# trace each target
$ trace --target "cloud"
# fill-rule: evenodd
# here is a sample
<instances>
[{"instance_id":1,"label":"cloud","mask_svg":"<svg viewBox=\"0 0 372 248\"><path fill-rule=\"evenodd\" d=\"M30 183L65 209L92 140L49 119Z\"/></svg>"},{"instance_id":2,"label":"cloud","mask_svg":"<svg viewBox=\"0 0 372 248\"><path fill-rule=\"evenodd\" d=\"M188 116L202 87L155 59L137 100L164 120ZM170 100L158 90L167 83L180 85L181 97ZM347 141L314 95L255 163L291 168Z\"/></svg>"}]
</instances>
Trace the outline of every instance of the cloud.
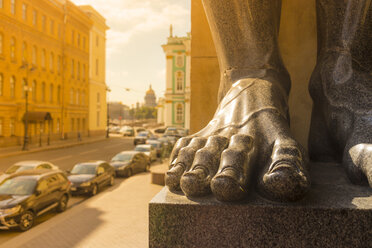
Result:
<instances>
[{"instance_id":1,"label":"cloud","mask_svg":"<svg viewBox=\"0 0 372 248\"><path fill-rule=\"evenodd\" d=\"M136 89L141 92L146 90L149 83L153 83L153 87L156 92L162 92L165 86L165 58L161 48L161 44L165 43L170 24L173 24L175 35L184 36L190 31L190 12L191 0L71 0L77 5L90 5L96 9L106 20L107 24L110 28L107 32L106 36L107 40L106 46L107 50L107 84L118 91L113 90L110 94L110 100L122 101L131 104L137 101L143 101L142 93L135 94L131 92L126 92L122 93L120 85L125 82L125 87ZM146 73L142 72L145 67Z\"/></svg>"}]
</instances>

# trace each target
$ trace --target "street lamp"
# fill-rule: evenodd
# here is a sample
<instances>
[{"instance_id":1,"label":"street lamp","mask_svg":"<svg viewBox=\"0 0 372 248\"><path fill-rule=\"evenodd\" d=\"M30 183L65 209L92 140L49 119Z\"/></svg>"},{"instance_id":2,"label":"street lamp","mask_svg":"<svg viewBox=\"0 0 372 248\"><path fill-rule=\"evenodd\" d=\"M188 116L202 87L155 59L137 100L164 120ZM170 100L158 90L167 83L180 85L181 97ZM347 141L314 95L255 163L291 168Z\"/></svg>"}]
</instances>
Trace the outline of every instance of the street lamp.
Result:
<instances>
[{"instance_id":1,"label":"street lamp","mask_svg":"<svg viewBox=\"0 0 372 248\"><path fill-rule=\"evenodd\" d=\"M32 68L28 69L28 63L24 63L20 68L21 69L26 69L26 78L24 87L25 97L25 106L24 125L24 140L22 150L27 150L28 148L28 93L33 89L30 87L28 87L28 73L29 71L31 72L35 70L37 68L33 67L30 67Z\"/></svg>"},{"instance_id":2,"label":"street lamp","mask_svg":"<svg viewBox=\"0 0 372 248\"><path fill-rule=\"evenodd\" d=\"M106 87L107 95L106 103L107 107L107 123L106 134L106 138L109 138L109 122L110 118L109 109L109 103L108 98L109 100L108 96L109 94L107 93L111 92L111 89L108 87Z\"/></svg>"}]
</instances>

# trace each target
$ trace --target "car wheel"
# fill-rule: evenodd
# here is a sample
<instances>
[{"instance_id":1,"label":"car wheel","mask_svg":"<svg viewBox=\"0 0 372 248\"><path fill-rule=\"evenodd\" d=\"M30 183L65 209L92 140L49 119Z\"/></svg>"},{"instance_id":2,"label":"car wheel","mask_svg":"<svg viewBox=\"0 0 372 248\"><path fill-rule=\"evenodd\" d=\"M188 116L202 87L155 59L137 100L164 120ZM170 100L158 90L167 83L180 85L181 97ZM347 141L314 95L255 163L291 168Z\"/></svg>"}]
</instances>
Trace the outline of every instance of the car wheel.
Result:
<instances>
[{"instance_id":1,"label":"car wheel","mask_svg":"<svg viewBox=\"0 0 372 248\"><path fill-rule=\"evenodd\" d=\"M19 229L22 231L26 231L30 229L33 225L34 223L34 219L35 217L33 212L29 211L25 211L21 216L20 218Z\"/></svg>"},{"instance_id":2,"label":"car wheel","mask_svg":"<svg viewBox=\"0 0 372 248\"><path fill-rule=\"evenodd\" d=\"M68 199L67 195L63 195L59 201L59 203L56 209L57 212L62 212L66 210L67 208L68 203Z\"/></svg>"},{"instance_id":3,"label":"car wheel","mask_svg":"<svg viewBox=\"0 0 372 248\"><path fill-rule=\"evenodd\" d=\"M131 169L129 169L127 173L127 177L131 177L133 174Z\"/></svg>"},{"instance_id":4,"label":"car wheel","mask_svg":"<svg viewBox=\"0 0 372 248\"><path fill-rule=\"evenodd\" d=\"M95 196L98 192L98 188L97 184L94 184L92 189L90 193L91 196Z\"/></svg>"},{"instance_id":5,"label":"car wheel","mask_svg":"<svg viewBox=\"0 0 372 248\"><path fill-rule=\"evenodd\" d=\"M110 178L110 180L109 185L112 186L114 185L114 177L113 174Z\"/></svg>"}]
</instances>

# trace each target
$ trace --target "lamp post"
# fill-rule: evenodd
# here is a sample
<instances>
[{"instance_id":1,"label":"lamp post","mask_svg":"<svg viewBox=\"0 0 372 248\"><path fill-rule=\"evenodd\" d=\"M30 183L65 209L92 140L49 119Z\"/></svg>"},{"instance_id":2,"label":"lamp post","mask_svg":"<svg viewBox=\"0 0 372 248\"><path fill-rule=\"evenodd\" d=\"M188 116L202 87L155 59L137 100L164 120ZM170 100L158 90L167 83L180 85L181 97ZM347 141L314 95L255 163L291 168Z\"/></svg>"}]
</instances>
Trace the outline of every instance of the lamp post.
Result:
<instances>
[{"instance_id":1,"label":"lamp post","mask_svg":"<svg viewBox=\"0 0 372 248\"><path fill-rule=\"evenodd\" d=\"M28 68L28 63L24 63L20 68L21 69L26 69L26 76L24 88L25 96L25 106L24 125L24 140L22 150L27 150L28 148L28 93L33 89L30 87L28 87L28 81L29 71L31 72L35 70L36 68L34 67Z\"/></svg>"},{"instance_id":2,"label":"lamp post","mask_svg":"<svg viewBox=\"0 0 372 248\"><path fill-rule=\"evenodd\" d=\"M110 120L109 107L109 100L108 102L109 97L107 96L109 96L109 92L111 92L111 89L108 87L106 87L107 97L106 101L107 109L107 123L106 134L106 138L109 138L109 124Z\"/></svg>"}]
</instances>

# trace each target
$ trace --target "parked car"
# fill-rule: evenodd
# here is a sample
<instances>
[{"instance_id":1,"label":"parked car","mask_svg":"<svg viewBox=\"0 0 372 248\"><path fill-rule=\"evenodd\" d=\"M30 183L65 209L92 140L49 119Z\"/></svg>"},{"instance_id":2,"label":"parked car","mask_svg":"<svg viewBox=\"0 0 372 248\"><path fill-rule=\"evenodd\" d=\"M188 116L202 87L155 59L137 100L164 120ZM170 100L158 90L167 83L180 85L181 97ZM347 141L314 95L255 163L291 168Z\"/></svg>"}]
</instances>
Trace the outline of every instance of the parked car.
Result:
<instances>
[{"instance_id":1,"label":"parked car","mask_svg":"<svg viewBox=\"0 0 372 248\"><path fill-rule=\"evenodd\" d=\"M115 169L116 173L116 176L125 176L129 177L136 173L146 171L148 171L150 167L150 161L147 155L141 152L135 151L124 151L119 153L113 157L110 163Z\"/></svg>"},{"instance_id":2,"label":"parked car","mask_svg":"<svg viewBox=\"0 0 372 248\"><path fill-rule=\"evenodd\" d=\"M144 131L148 131L144 128L140 128L136 129L137 134Z\"/></svg>"},{"instance_id":3,"label":"parked car","mask_svg":"<svg viewBox=\"0 0 372 248\"><path fill-rule=\"evenodd\" d=\"M155 137L151 131L143 131L139 133L138 133L136 137L134 139L134 145L143 144L145 144L148 138L149 139L155 138Z\"/></svg>"},{"instance_id":4,"label":"parked car","mask_svg":"<svg viewBox=\"0 0 372 248\"><path fill-rule=\"evenodd\" d=\"M142 145L137 145L134 150L140 152L142 152L147 155L151 163L157 159L157 153L156 151L151 145L147 144L140 144Z\"/></svg>"},{"instance_id":5,"label":"parked car","mask_svg":"<svg viewBox=\"0 0 372 248\"><path fill-rule=\"evenodd\" d=\"M63 172L58 170L49 170L28 170L12 174L6 179L0 183L0 229L8 229L17 228L23 231L30 229L33 225L36 217L50 210L54 209L58 212L62 212L67 208L69 197L70 183Z\"/></svg>"},{"instance_id":6,"label":"parked car","mask_svg":"<svg viewBox=\"0 0 372 248\"><path fill-rule=\"evenodd\" d=\"M74 166L69 175L68 178L72 184L71 187L71 194L89 194L93 196L97 194L100 188L107 185L112 186L114 183L115 169L111 165L104 161L91 161L89 162L79 163Z\"/></svg>"},{"instance_id":7,"label":"parked car","mask_svg":"<svg viewBox=\"0 0 372 248\"><path fill-rule=\"evenodd\" d=\"M183 137L187 135L188 131L186 129L177 127L167 127L164 133L164 136L173 136L177 138L177 139Z\"/></svg>"},{"instance_id":8,"label":"parked car","mask_svg":"<svg viewBox=\"0 0 372 248\"><path fill-rule=\"evenodd\" d=\"M17 163L9 167L5 172L5 174L10 174L27 170L36 169L42 169L59 170L58 166L55 165L49 162L43 161L20 161L22 162L17 162Z\"/></svg>"},{"instance_id":9,"label":"parked car","mask_svg":"<svg viewBox=\"0 0 372 248\"><path fill-rule=\"evenodd\" d=\"M128 126L125 126L120 129L120 134L122 134L124 136L134 136L134 129L132 127Z\"/></svg>"},{"instance_id":10,"label":"parked car","mask_svg":"<svg viewBox=\"0 0 372 248\"><path fill-rule=\"evenodd\" d=\"M157 157L160 158L162 153L162 149L163 145L161 141L153 139L148 139L146 142L146 144L150 144L156 151Z\"/></svg>"},{"instance_id":11,"label":"parked car","mask_svg":"<svg viewBox=\"0 0 372 248\"><path fill-rule=\"evenodd\" d=\"M111 133L119 133L120 129L120 127L116 126L114 126L110 128L109 131Z\"/></svg>"}]
</instances>

